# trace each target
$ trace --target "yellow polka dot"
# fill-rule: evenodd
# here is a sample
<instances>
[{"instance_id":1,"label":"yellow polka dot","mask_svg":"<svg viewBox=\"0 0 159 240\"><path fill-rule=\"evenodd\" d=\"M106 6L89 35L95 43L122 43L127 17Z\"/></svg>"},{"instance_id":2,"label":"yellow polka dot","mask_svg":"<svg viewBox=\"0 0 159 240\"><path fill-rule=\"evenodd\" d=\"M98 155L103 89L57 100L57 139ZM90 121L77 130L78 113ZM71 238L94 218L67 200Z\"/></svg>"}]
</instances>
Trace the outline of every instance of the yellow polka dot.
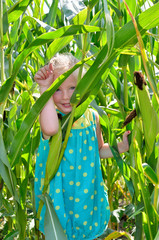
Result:
<instances>
[{"instance_id":1,"label":"yellow polka dot","mask_svg":"<svg viewBox=\"0 0 159 240\"><path fill-rule=\"evenodd\" d=\"M69 214L72 215L73 215L73 211L69 211Z\"/></svg>"},{"instance_id":2,"label":"yellow polka dot","mask_svg":"<svg viewBox=\"0 0 159 240\"><path fill-rule=\"evenodd\" d=\"M76 226L76 230L79 230L81 228L77 227Z\"/></svg>"},{"instance_id":3,"label":"yellow polka dot","mask_svg":"<svg viewBox=\"0 0 159 240\"><path fill-rule=\"evenodd\" d=\"M65 192L65 189L61 190L64 192Z\"/></svg>"},{"instance_id":4,"label":"yellow polka dot","mask_svg":"<svg viewBox=\"0 0 159 240\"><path fill-rule=\"evenodd\" d=\"M80 132L79 135L82 136L82 132Z\"/></svg>"},{"instance_id":5,"label":"yellow polka dot","mask_svg":"<svg viewBox=\"0 0 159 240\"><path fill-rule=\"evenodd\" d=\"M93 141L95 140L94 136L90 139Z\"/></svg>"},{"instance_id":6,"label":"yellow polka dot","mask_svg":"<svg viewBox=\"0 0 159 240\"><path fill-rule=\"evenodd\" d=\"M110 210L110 207L108 206L105 208L108 210Z\"/></svg>"},{"instance_id":7,"label":"yellow polka dot","mask_svg":"<svg viewBox=\"0 0 159 240\"><path fill-rule=\"evenodd\" d=\"M62 173L62 177L65 177L65 173Z\"/></svg>"},{"instance_id":8,"label":"yellow polka dot","mask_svg":"<svg viewBox=\"0 0 159 240\"><path fill-rule=\"evenodd\" d=\"M71 200L72 202L73 198L72 195L71 197L70 195L69 200Z\"/></svg>"},{"instance_id":9,"label":"yellow polka dot","mask_svg":"<svg viewBox=\"0 0 159 240\"><path fill-rule=\"evenodd\" d=\"M83 238L85 238L85 235L83 233Z\"/></svg>"},{"instance_id":10,"label":"yellow polka dot","mask_svg":"<svg viewBox=\"0 0 159 240\"><path fill-rule=\"evenodd\" d=\"M104 224L107 224L107 221L105 221Z\"/></svg>"},{"instance_id":11,"label":"yellow polka dot","mask_svg":"<svg viewBox=\"0 0 159 240\"><path fill-rule=\"evenodd\" d=\"M78 182L77 181L76 186L80 186L80 184L82 183Z\"/></svg>"},{"instance_id":12,"label":"yellow polka dot","mask_svg":"<svg viewBox=\"0 0 159 240\"><path fill-rule=\"evenodd\" d=\"M93 211L92 212L91 210L90 215L93 215Z\"/></svg>"},{"instance_id":13,"label":"yellow polka dot","mask_svg":"<svg viewBox=\"0 0 159 240\"><path fill-rule=\"evenodd\" d=\"M41 163L38 165L41 167L44 165Z\"/></svg>"},{"instance_id":14,"label":"yellow polka dot","mask_svg":"<svg viewBox=\"0 0 159 240\"><path fill-rule=\"evenodd\" d=\"M83 209L87 209L87 205L86 204L83 208Z\"/></svg>"},{"instance_id":15,"label":"yellow polka dot","mask_svg":"<svg viewBox=\"0 0 159 240\"><path fill-rule=\"evenodd\" d=\"M73 153L73 149L70 149L69 152L71 155Z\"/></svg>"},{"instance_id":16,"label":"yellow polka dot","mask_svg":"<svg viewBox=\"0 0 159 240\"><path fill-rule=\"evenodd\" d=\"M90 225L89 230L92 230L92 226L91 227Z\"/></svg>"},{"instance_id":17,"label":"yellow polka dot","mask_svg":"<svg viewBox=\"0 0 159 240\"><path fill-rule=\"evenodd\" d=\"M83 173L83 177L87 177L87 173L85 173L87 172Z\"/></svg>"},{"instance_id":18,"label":"yellow polka dot","mask_svg":"<svg viewBox=\"0 0 159 240\"><path fill-rule=\"evenodd\" d=\"M35 182L38 182L38 178L35 178Z\"/></svg>"},{"instance_id":19,"label":"yellow polka dot","mask_svg":"<svg viewBox=\"0 0 159 240\"><path fill-rule=\"evenodd\" d=\"M91 163L90 166L93 167L94 167L94 163Z\"/></svg>"},{"instance_id":20,"label":"yellow polka dot","mask_svg":"<svg viewBox=\"0 0 159 240\"><path fill-rule=\"evenodd\" d=\"M70 169L73 170L74 168L74 166L70 166Z\"/></svg>"},{"instance_id":21,"label":"yellow polka dot","mask_svg":"<svg viewBox=\"0 0 159 240\"><path fill-rule=\"evenodd\" d=\"M60 206L56 206L55 209L58 210L60 209Z\"/></svg>"},{"instance_id":22,"label":"yellow polka dot","mask_svg":"<svg viewBox=\"0 0 159 240\"><path fill-rule=\"evenodd\" d=\"M66 213L64 213L64 218L66 218Z\"/></svg>"},{"instance_id":23,"label":"yellow polka dot","mask_svg":"<svg viewBox=\"0 0 159 240\"><path fill-rule=\"evenodd\" d=\"M80 171L82 167L81 166L80 164L78 167L78 168Z\"/></svg>"},{"instance_id":24,"label":"yellow polka dot","mask_svg":"<svg viewBox=\"0 0 159 240\"><path fill-rule=\"evenodd\" d=\"M57 176L60 176L60 172L57 172Z\"/></svg>"},{"instance_id":25,"label":"yellow polka dot","mask_svg":"<svg viewBox=\"0 0 159 240\"><path fill-rule=\"evenodd\" d=\"M60 193L60 189L56 189L56 193Z\"/></svg>"},{"instance_id":26,"label":"yellow polka dot","mask_svg":"<svg viewBox=\"0 0 159 240\"><path fill-rule=\"evenodd\" d=\"M96 189L94 192L95 196L97 193Z\"/></svg>"},{"instance_id":27,"label":"yellow polka dot","mask_svg":"<svg viewBox=\"0 0 159 240\"><path fill-rule=\"evenodd\" d=\"M86 189L85 188L84 193L88 193L88 189Z\"/></svg>"},{"instance_id":28,"label":"yellow polka dot","mask_svg":"<svg viewBox=\"0 0 159 240\"><path fill-rule=\"evenodd\" d=\"M84 144L87 144L87 140L84 140Z\"/></svg>"},{"instance_id":29,"label":"yellow polka dot","mask_svg":"<svg viewBox=\"0 0 159 240\"><path fill-rule=\"evenodd\" d=\"M95 205L94 210L97 211L97 207Z\"/></svg>"},{"instance_id":30,"label":"yellow polka dot","mask_svg":"<svg viewBox=\"0 0 159 240\"><path fill-rule=\"evenodd\" d=\"M91 151L92 150L92 146L89 146L89 151Z\"/></svg>"},{"instance_id":31,"label":"yellow polka dot","mask_svg":"<svg viewBox=\"0 0 159 240\"><path fill-rule=\"evenodd\" d=\"M66 159L67 158L63 157L63 160L66 161Z\"/></svg>"},{"instance_id":32,"label":"yellow polka dot","mask_svg":"<svg viewBox=\"0 0 159 240\"><path fill-rule=\"evenodd\" d=\"M79 214L75 214L75 218L79 218Z\"/></svg>"},{"instance_id":33,"label":"yellow polka dot","mask_svg":"<svg viewBox=\"0 0 159 240\"><path fill-rule=\"evenodd\" d=\"M81 147L79 150L80 154L82 151Z\"/></svg>"},{"instance_id":34,"label":"yellow polka dot","mask_svg":"<svg viewBox=\"0 0 159 240\"><path fill-rule=\"evenodd\" d=\"M87 129L86 132L87 136L89 133L89 131Z\"/></svg>"},{"instance_id":35,"label":"yellow polka dot","mask_svg":"<svg viewBox=\"0 0 159 240\"><path fill-rule=\"evenodd\" d=\"M83 225L87 226L85 225L87 225L87 221L86 221L82 223L84 224Z\"/></svg>"},{"instance_id":36,"label":"yellow polka dot","mask_svg":"<svg viewBox=\"0 0 159 240\"><path fill-rule=\"evenodd\" d=\"M37 153L37 157L41 156L39 155L41 154Z\"/></svg>"},{"instance_id":37,"label":"yellow polka dot","mask_svg":"<svg viewBox=\"0 0 159 240\"><path fill-rule=\"evenodd\" d=\"M75 182L71 181L70 180L69 185L73 185L74 183Z\"/></svg>"},{"instance_id":38,"label":"yellow polka dot","mask_svg":"<svg viewBox=\"0 0 159 240\"><path fill-rule=\"evenodd\" d=\"M101 182L100 185L103 186L103 182Z\"/></svg>"},{"instance_id":39,"label":"yellow polka dot","mask_svg":"<svg viewBox=\"0 0 159 240\"><path fill-rule=\"evenodd\" d=\"M95 181L95 179L92 179L92 183L96 182Z\"/></svg>"},{"instance_id":40,"label":"yellow polka dot","mask_svg":"<svg viewBox=\"0 0 159 240\"><path fill-rule=\"evenodd\" d=\"M74 235L71 237L75 239L75 235Z\"/></svg>"},{"instance_id":41,"label":"yellow polka dot","mask_svg":"<svg viewBox=\"0 0 159 240\"><path fill-rule=\"evenodd\" d=\"M98 223L96 221L95 224L96 228L98 225Z\"/></svg>"},{"instance_id":42,"label":"yellow polka dot","mask_svg":"<svg viewBox=\"0 0 159 240\"><path fill-rule=\"evenodd\" d=\"M46 146L44 146L44 150L46 150Z\"/></svg>"},{"instance_id":43,"label":"yellow polka dot","mask_svg":"<svg viewBox=\"0 0 159 240\"><path fill-rule=\"evenodd\" d=\"M101 202L105 201L103 200L105 199L101 198Z\"/></svg>"},{"instance_id":44,"label":"yellow polka dot","mask_svg":"<svg viewBox=\"0 0 159 240\"><path fill-rule=\"evenodd\" d=\"M40 220L42 220L42 217L40 215Z\"/></svg>"},{"instance_id":45,"label":"yellow polka dot","mask_svg":"<svg viewBox=\"0 0 159 240\"><path fill-rule=\"evenodd\" d=\"M76 197L75 202L80 202L80 200L81 199L77 198Z\"/></svg>"},{"instance_id":46,"label":"yellow polka dot","mask_svg":"<svg viewBox=\"0 0 159 240\"><path fill-rule=\"evenodd\" d=\"M92 194L91 199L94 199L94 195L93 196Z\"/></svg>"},{"instance_id":47,"label":"yellow polka dot","mask_svg":"<svg viewBox=\"0 0 159 240\"><path fill-rule=\"evenodd\" d=\"M87 157L85 156L84 155L83 160L87 160Z\"/></svg>"},{"instance_id":48,"label":"yellow polka dot","mask_svg":"<svg viewBox=\"0 0 159 240\"><path fill-rule=\"evenodd\" d=\"M72 135L74 134L70 133L70 137L74 136Z\"/></svg>"}]
</instances>

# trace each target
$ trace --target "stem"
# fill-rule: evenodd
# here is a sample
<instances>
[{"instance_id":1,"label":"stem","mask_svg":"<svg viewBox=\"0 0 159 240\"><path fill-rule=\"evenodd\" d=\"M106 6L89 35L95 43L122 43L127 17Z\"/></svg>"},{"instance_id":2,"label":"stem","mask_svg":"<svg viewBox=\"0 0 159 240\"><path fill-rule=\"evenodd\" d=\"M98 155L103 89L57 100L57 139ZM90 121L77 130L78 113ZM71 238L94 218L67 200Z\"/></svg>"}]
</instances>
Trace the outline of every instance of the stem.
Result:
<instances>
[{"instance_id":1,"label":"stem","mask_svg":"<svg viewBox=\"0 0 159 240\"><path fill-rule=\"evenodd\" d=\"M157 184L155 185L154 196L154 207L157 212L158 199L159 193L159 184ZM158 183L159 181L159 145L158 147L158 156L157 169Z\"/></svg>"},{"instance_id":2,"label":"stem","mask_svg":"<svg viewBox=\"0 0 159 240\"><path fill-rule=\"evenodd\" d=\"M138 41L140 50L141 51L141 55L145 71L148 78L149 83L156 99L158 104L159 104L159 98L157 94L151 81L151 76L150 78L148 67L147 68L148 59L145 51L143 42L141 36L141 35L138 29L136 21L131 12L128 6L125 1L125 0L124 1L124 3L126 7L131 18L134 25Z\"/></svg>"},{"instance_id":3,"label":"stem","mask_svg":"<svg viewBox=\"0 0 159 240\"><path fill-rule=\"evenodd\" d=\"M123 71L124 81L124 103L127 108L128 108L128 91L127 78L127 74L126 67L123 67Z\"/></svg>"},{"instance_id":4,"label":"stem","mask_svg":"<svg viewBox=\"0 0 159 240\"><path fill-rule=\"evenodd\" d=\"M1 85L3 84L4 80L4 56L3 41L3 0L0 0L0 48L1 62L0 60L1 64Z\"/></svg>"}]
</instances>

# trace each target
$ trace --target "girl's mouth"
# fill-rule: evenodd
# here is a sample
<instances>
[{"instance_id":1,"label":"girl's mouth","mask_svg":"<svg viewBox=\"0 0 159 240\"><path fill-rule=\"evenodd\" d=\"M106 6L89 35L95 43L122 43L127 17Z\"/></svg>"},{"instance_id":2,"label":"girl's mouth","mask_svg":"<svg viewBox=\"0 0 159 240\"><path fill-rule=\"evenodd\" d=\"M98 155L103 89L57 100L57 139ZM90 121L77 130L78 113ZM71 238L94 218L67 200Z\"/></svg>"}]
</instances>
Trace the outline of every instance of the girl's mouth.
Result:
<instances>
[{"instance_id":1,"label":"girl's mouth","mask_svg":"<svg viewBox=\"0 0 159 240\"><path fill-rule=\"evenodd\" d=\"M71 107L70 103L64 103L66 104L61 104L66 108L67 108Z\"/></svg>"}]
</instances>

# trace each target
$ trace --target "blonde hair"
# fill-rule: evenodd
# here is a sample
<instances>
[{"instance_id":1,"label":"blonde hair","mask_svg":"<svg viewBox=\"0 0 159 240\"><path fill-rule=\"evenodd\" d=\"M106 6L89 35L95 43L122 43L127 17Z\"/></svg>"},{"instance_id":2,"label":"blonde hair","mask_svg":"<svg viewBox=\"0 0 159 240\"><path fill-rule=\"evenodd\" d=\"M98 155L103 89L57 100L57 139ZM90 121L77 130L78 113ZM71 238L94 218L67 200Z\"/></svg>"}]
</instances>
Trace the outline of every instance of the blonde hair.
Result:
<instances>
[{"instance_id":1,"label":"blonde hair","mask_svg":"<svg viewBox=\"0 0 159 240\"><path fill-rule=\"evenodd\" d=\"M59 73L63 73L67 71L79 62L80 61L76 58L70 53L57 53L50 61L50 62L53 66L53 70ZM78 76L79 70L79 68L75 70L72 74L76 79ZM84 69L82 76L85 72L85 71Z\"/></svg>"}]
</instances>

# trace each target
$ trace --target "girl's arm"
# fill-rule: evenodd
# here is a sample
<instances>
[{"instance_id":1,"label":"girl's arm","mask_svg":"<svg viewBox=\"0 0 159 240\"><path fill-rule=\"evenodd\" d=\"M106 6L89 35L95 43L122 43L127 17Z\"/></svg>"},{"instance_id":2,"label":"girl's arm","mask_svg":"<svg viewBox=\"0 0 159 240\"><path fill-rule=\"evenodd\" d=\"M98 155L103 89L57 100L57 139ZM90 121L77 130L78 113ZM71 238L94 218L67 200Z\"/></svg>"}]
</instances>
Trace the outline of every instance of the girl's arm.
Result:
<instances>
[{"instance_id":1,"label":"girl's arm","mask_svg":"<svg viewBox=\"0 0 159 240\"><path fill-rule=\"evenodd\" d=\"M96 120L97 130L96 128L98 142L99 150L100 159L101 158L112 158L113 156L113 155L110 148L108 143L104 143L103 137L102 134L100 125L99 121L99 117L97 113L96 115ZM118 143L118 145L117 143L119 153L121 153L125 152L129 150L129 145L127 137L130 133L130 131L126 131L123 135L123 141Z\"/></svg>"},{"instance_id":2,"label":"girl's arm","mask_svg":"<svg viewBox=\"0 0 159 240\"><path fill-rule=\"evenodd\" d=\"M42 110L40 114L40 119L39 117L41 129L43 133L43 137L46 139L47 139L51 136L55 135L58 131L59 125L58 118L55 107L53 99L53 97L51 97L46 104ZM40 88L40 94L42 94L50 87L54 80L53 75L53 69L52 64L49 64L40 69L35 75L34 79L38 84Z\"/></svg>"}]
</instances>

